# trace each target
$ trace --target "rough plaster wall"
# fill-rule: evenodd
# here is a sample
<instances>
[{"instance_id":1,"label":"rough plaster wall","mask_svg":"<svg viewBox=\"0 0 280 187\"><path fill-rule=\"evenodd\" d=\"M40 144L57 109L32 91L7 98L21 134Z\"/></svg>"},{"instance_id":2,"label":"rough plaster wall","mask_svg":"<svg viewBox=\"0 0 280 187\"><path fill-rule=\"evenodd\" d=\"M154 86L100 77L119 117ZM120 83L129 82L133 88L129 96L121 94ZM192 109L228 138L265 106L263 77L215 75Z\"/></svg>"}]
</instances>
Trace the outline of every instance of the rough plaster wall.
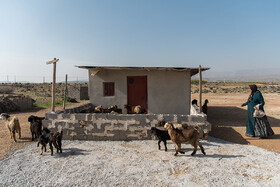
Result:
<instances>
[{"instance_id":1,"label":"rough plaster wall","mask_svg":"<svg viewBox=\"0 0 280 187\"><path fill-rule=\"evenodd\" d=\"M190 72L161 71L134 71L104 70L97 73L93 71L89 70L89 84L90 100L93 105L98 105L102 104L103 107L107 107L112 105L116 105L122 108L124 104L127 104L127 76L147 76L148 96L148 112L151 114L158 114L162 113L167 114L190 114ZM103 82L115 82L115 96L109 97L103 97Z\"/></svg>"}]
</instances>

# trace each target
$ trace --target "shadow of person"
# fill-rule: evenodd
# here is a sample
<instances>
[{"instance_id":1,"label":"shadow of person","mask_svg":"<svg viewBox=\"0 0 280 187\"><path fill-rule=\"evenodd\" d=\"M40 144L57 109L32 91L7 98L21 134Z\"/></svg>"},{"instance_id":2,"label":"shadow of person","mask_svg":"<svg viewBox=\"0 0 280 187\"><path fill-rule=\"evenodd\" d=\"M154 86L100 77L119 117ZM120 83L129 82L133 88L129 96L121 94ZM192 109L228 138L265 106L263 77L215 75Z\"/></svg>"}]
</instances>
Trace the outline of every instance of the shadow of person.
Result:
<instances>
[{"instance_id":1,"label":"shadow of person","mask_svg":"<svg viewBox=\"0 0 280 187\"><path fill-rule=\"evenodd\" d=\"M207 119L212 125L212 129L209 134L211 136L222 139L228 141L241 144L248 144L249 142L240 133L242 132L235 131L236 127L244 128L244 131L242 128L242 130L245 135L247 116L247 111L245 108L241 108L232 106L209 106L208 109L208 114ZM272 127L280 127L280 120L276 118L270 117L268 115L268 119ZM280 139L280 135L275 135L271 137L269 138L271 139Z\"/></svg>"}]
</instances>

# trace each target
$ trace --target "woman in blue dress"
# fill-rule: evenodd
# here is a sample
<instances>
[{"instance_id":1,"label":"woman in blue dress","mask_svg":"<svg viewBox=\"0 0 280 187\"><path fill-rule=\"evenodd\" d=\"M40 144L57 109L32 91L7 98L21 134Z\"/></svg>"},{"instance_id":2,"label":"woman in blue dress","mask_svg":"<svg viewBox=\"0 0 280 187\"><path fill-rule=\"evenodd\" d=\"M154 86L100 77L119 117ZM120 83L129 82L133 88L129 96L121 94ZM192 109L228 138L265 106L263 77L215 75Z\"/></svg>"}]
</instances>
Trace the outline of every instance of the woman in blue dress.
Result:
<instances>
[{"instance_id":1,"label":"woman in blue dress","mask_svg":"<svg viewBox=\"0 0 280 187\"><path fill-rule=\"evenodd\" d=\"M274 133L267 119L267 118L266 114L264 117L260 118L255 118L253 115L256 105L259 105L259 109L264 111L264 107L263 109L264 103L265 105L264 99L260 91L258 90L256 85L249 85L249 88L251 92L247 101L248 102L242 103L242 107L247 105L247 110L248 112L246 130L246 136L253 137L260 137L264 138L270 136L272 136Z\"/></svg>"}]
</instances>

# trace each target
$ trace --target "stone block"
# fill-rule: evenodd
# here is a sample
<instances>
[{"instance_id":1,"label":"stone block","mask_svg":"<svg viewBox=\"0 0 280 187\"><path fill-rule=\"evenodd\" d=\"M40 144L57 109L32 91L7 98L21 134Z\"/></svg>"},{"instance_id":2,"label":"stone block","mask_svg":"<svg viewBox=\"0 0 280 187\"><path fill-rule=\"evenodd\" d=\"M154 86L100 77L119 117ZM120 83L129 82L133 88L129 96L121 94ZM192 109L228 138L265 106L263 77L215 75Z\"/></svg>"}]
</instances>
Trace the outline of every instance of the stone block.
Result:
<instances>
[{"instance_id":1,"label":"stone block","mask_svg":"<svg viewBox=\"0 0 280 187\"><path fill-rule=\"evenodd\" d=\"M86 114L75 114L75 120L81 121L81 120L85 121L86 119Z\"/></svg>"},{"instance_id":2,"label":"stone block","mask_svg":"<svg viewBox=\"0 0 280 187\"><path fill-rule=\"evenodd\" d=\"M88 137L85 135L74 135L73 138L75 140L88 140Z\"/></svg>"},{"instance_id":3,"label":"stone block","mask_svg":"<svg viewBox=\"0 0 280 187\"><path fill-rule=\"evenodd\" d=\"M53 120L57 119L58 114L54 113L46 113L45 116L46 116L46 120Z\"/></svg>"},{"instance_id":4,"label":"stone block","mask_svg":"<svg viewBox=\"0 0 280 187\"><path fill-rule=\"evenodd\" d=\"M66 134L63 134L63 140L61 141L66 140L75 140L74 137ZM63 147L63 143L62 141L62 145Z\"/></svg>"},{"instance_id":5,"label":"stone block","mask_svg":"<svg viewBox=\"0 0 280 187\"><path fill-rule=\"evenodd\" d=\"M47 127L52 124L52 120L42 120L42 123L43 127Z\"/></svg>"},{"instance_id":6,"label":"stone block","mask_svg":"<svg viewBox=\"0 0 280 187\"><path fill-rule=\"evenodd\" d=\"M75 127L75 129L73 131L77 133L78 137L79 136L87 135L85 133L86 130L82 127Z\"/></svg>"},{"instance_id":7,"label":"stone block","mask_svg":"<svg viewBox=\"0 0 280 187\"><path fill-rule=\"evenodd\" d=\"M64 113L63 115L62 113L62 118L65 119L70 119L70 114L68 113Z\"/></svg>"}]
</instances>

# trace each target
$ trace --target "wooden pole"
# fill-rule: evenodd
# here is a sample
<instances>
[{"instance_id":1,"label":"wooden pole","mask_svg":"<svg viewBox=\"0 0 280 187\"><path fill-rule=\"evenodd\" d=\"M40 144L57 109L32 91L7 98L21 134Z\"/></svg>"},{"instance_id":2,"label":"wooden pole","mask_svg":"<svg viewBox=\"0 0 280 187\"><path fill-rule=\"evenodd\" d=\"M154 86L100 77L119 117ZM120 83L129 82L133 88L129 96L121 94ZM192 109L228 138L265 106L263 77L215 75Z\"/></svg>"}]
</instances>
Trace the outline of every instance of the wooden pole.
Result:
<instances>
[{"instance_id":1,"label":"wooden pole","mask_svg":"<svg viewBox=\"0 0 280 187\"><path fill-rule=\"evenodd\" d=\"M56 76L56 62L57 62L60 60L55 58L51 61L46 62L46 64L53 64L53 75L52 90L52 112L55 112L55 92Z\"/></svg>"},{"instance_id":2,"label":"wooden pole","mask_svg":"<svg viewBox=\"0 0 280 187\"><path fill-rule=\"evenodd\" d=\"M202 110L202 76L201 65L199 65L199 111L201 114Z\"/></svg>"},{"instance_id":3,"label":"wooden pole","mask_svg":"<svg viewBox=\"0 0 280 187\"><path fill-rule=\"evenodd\" d=\"M55 91L56 77L56 62L54 62L53 65L53 77L52 92L52 112L55 112Z\"/></svg>"},{"instance_id":4,"label":"wooden pole","mask_svg":"<svg viewBox=\"0 0 280 187\"><path fill-rule=\"evenodd\" d=\"M67 90L67 73L65 79L65 84L64 97L63 110L65 110L66 104Z\"/></svg>"}]
</instances>

